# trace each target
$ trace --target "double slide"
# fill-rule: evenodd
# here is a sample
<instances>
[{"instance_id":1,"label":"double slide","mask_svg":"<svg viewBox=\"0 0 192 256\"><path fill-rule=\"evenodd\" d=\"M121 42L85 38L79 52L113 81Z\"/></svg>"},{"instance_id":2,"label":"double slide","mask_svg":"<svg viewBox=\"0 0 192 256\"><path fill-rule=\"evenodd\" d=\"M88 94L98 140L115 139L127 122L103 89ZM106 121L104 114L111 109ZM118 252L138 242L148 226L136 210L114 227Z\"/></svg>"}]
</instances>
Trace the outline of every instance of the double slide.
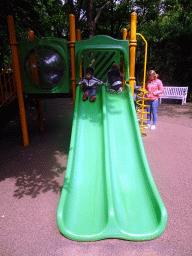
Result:
<instances>
[{"instance_id":1,"label":"double slide","mask_svg":"<svg viewBox=\"0 0 192 256\"><path fill-rule=\"evenodd\" d=\"M146 157L135 109L130 86L127 84L125 90L120 94L111 94L105 91L105 86L98 87L97 100L93 103L82 100L83 93L79 86L77 87L76 98L68 164L63 187L57 212L57 220L59 229L62 234L70 239L78 241L92 241L109 238L115 238L138 241L149 240L153 239L159 236L164 232L167 221L167 212L156 187Z\"/></svg>"}]
</instances>

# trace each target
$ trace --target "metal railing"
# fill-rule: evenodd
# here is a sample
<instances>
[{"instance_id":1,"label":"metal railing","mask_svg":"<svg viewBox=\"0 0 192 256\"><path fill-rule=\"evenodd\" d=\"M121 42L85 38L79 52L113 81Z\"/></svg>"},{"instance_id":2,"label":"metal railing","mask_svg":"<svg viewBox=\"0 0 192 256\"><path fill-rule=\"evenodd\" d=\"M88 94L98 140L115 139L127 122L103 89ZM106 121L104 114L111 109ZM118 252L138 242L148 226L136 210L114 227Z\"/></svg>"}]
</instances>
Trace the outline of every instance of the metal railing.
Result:
<instances>
[{"instance_id":1,"label":"metal railing","mask_svg":"<svg viewBox=\"0 0 192 256\"><path fill-rule=\"evenodd\" d=\"M140 89L137 90L141 92L137 95L138 100L136 102L137 106L138 106L136 110L137 112L140 128L141 135L145 135L147 132L147 131L143 129L147 127L147 126L145 122L149 120L143 116L146 115L150 112L145 111L147 110L145 109L150 106L148 105L146 105L147 97L146 99L146 94L150 93L149 92L145 90L146 69L147 61L147 49L148 45L147 42L144 37L140 33L136 33L136 35L141 37L145 44L145 51L144 68L143 85Z\"/></svg>"},{"instance_id":2,"label":"metal railing","mask_svg":"<svg viewBox=\"0 0 192 256\"><path fill-rule=\"evenodd\" d=\"M17 98L17 91L14 77L13 68L13 60L0 74L0 107L10 104L11 102Z\"/></svg>"}]
</instances>

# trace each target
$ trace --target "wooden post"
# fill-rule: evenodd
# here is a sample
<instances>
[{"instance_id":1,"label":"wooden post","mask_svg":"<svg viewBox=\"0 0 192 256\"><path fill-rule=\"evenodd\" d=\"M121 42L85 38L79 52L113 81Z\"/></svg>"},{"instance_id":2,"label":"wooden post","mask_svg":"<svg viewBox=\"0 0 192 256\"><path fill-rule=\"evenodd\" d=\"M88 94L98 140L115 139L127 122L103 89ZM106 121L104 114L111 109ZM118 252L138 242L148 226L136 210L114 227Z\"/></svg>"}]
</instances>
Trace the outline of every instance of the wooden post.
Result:
<instances>
[{"instance_id":1,"label":"wooden post","mask_svg":"<svg viewBox=\"0 0 192 256\"><path fill-rule=\"evenodd\" d=\"M41 132L45 131L44 130L44 125L43 114L41 102L41 98L38 98L36 103L38 114L38 126ZM33 81L36 81L38 85L39 84L39 80L38 69L37 65L36 65L35 72L33 72ZM33 31L31 29L29 32L29 37L30 41L31 41L35 40L35 36ZM35 61L35 64L37 64L36 56L34 56L33 55L32 62Z\"/></svg>"},{"instance_id":2,"label":"wooden post","mask_svg":"<svg viewBox=\"0 0 192 256\"><path fill-rule=\"evenodd\" d=\"M22 131L23 141L24 146L28 146L29 144L28 132L27 125L26 115L24 101L23 96L22 83L22 79L19 61L18 52L17 48L18 42L16 42L16 35L13 17L9 15L7 18L8 26L10 41L11 48L13 60L13 64L15 80L17 89L17 93L19 106L20 119Z\"/></svg>"},{"instance_id":3,"label":"wooden post","mask_svg":"<svg viewBox=\"0 0 192 256\"><path fill-rule=\"evenodd\" d=\"M124 57L123 59L123 63L122 72L124 76L123 79L123 90L125 87L125 74L124 61ZM126 40L127 38L127 30L125 27L123 30L123 40Z\"/></svg>"},{"instance_id":4,"label":"wooden post","mask_svg":"<svg viewBox=\"0 0 192 256\"><path fill-rule=\"evenodd\" d=\"M76 39L75 24L75 16L72 14L70 14L69 17L69 24L70 40L69 45L71 52L71 67L72 79L71 77L72 82L73 98L73 107L75 104L76 89L75 72L75 43Z\"/></svg>"},{"instance_id":5,"label":"wooden post","mask_svg":"<svg viewBox=\"0 0 192 256\"><path fill-rule=\"evenodd\" d=\"M78 29L76 32L77 41L80 41L81 39L81 31ZM82 79L83 74L82 73L82 59L81 57L80 70L80 78Z\"/></svg>"},{"instance_id":6,"label":"wooden post","mask_svg":"<svg viewBox=\"0 0 192 256\"><path fill-rule=\"evenodd\" d=\"M130 54L129 73L129 83L131 88L132 94L133 96L134 94L134 90L135 72L135 55L137 43L136 36L136 29L137 19L137 15L134 11L132 14L131 12L131 21L130 32L129 49Z\"/></svg>"},{"instance_id":7,"label":"wooden post","mask_svg":"<svg viewBox=\"0 0 192 256\"><path fill-rule=\"evenodd\" d=\"M77 41L81 40L81 31L78 29L77 28L76 33Z\"/></svg>"}]
</instances>

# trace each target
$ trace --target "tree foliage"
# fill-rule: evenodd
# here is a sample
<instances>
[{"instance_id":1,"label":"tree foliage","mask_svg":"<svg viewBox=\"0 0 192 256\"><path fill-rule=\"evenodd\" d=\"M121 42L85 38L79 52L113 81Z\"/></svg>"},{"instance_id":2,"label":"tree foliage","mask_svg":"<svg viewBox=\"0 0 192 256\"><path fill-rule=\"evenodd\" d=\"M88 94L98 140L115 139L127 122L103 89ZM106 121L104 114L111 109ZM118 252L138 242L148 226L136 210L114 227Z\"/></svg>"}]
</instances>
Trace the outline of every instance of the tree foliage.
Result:
<instances>
[{"instance_id":1,"label":"tree foliage","mask_svg":"<svg viewBox=\"0 0 192 256\"><path fill-rule=\"evenodd\" d=\"M99 1L95 0L88 0L82 1L84 0L77 1L69 0L68 2L66 1L65 5L69 5L71 9L71 13L75 14L76 20L76 25L77 29L80 29L84 34L87 33L87 37L90 38L94 36L95 35L95 31L96 25L99 19L104 8L108 6L109 5L111 1L109 0L105 0Z\"/></svg>"},{"instance_id":2,"label":"tree foliage","mask_svg":"<svg viewBox=\"0 0 192 256\"><path fill-rule=\"evenodd\" d=\"M9 15L13 16L15 24L16 29L17 41L23 39L27 39L27 33L30 29L34 31L36 37L49 37L47 36L56 37L61 37L65 35L65 31L68 31L68 12L60 0L49 0L45 1L41 0L9 0L5 1L0 1L0 16L1 20L0 29L0 41L1 39L0 48L0 59L1 69L5 67L10 61L10 54L9 39L7 21L7 16Z\"/></svg>"},{"instance_id":3,"label":"tree foliage","mask_svg":"<svg viewBox=\"0 0 192 256\"><path fill-rule=\"evenodd\" d=\"M140 27L141 32L147 40L149 45L148 64L148 68L157 69L159 73L161 73L165 79L179 82L182 85L186 85L190 86L192 63L192 54L191 50L192 36L192 14L191 10L192 8L189 1L183 1L174 0L170 1L164 1L164 10L155 18L157 19L152 20L145 25Z\"/></svg>"},{"instance_id":4,"label":"tree foliage","mask_svg":"<svg viewBox=\"0 0 192 256\"><path fill-rule=\"evenodd\" d=\"M0 58L1 68L7 65L10 57L10 51L7 24L7 15L13 15L15 22L18 42L21 38L27 40L27 33L31 28L35 33L36 37L60 37L69 39L69 32L68 17L71 12L76 16L76 28L81 30L83 39L89 38L95 35L103 34L112 36L112 37L121 39L124 26L129 30L130 26L130 16L131 12L135 11L138 17L137 30L139 33L143 34L147 41L149 46L148 53L148 60L147 69L154 69L166 80L175 80L181 84L191 86L192 52L191 53L192 33L192 7L191 0L151 0L147 1L143 0L50 0L8 0L0 2L0 15L1 19L0 30L0 36L1 40L0 47ZM137 66L138 78L142 77L142 68L143 64L144 48L142 41L138 37L137 58Z\"/></svg>"}]
</instances>

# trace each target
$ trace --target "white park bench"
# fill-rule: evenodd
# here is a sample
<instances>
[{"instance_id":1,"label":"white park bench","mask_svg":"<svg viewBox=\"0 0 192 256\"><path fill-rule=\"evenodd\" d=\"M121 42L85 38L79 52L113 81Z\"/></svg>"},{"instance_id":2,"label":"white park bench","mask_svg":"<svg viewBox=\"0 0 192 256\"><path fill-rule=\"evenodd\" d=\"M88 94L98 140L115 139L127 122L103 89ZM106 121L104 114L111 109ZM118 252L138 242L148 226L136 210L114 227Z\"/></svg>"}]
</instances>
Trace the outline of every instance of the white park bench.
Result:
<instances>
[{"instance_id":1,"label":"white park bench","mask_svg":"<svg viewBox=\"0 0 192 256\"><path fill-rule=\"evenodd\" d=\"M168 87L164 86L164 91L163 93L159 95L160 104L161 104L161 100L164 99L181 99L182 101L182 105L185 104L186 104L186 100L188 91L188 87Z\"/></svg>"}]
</instances>

